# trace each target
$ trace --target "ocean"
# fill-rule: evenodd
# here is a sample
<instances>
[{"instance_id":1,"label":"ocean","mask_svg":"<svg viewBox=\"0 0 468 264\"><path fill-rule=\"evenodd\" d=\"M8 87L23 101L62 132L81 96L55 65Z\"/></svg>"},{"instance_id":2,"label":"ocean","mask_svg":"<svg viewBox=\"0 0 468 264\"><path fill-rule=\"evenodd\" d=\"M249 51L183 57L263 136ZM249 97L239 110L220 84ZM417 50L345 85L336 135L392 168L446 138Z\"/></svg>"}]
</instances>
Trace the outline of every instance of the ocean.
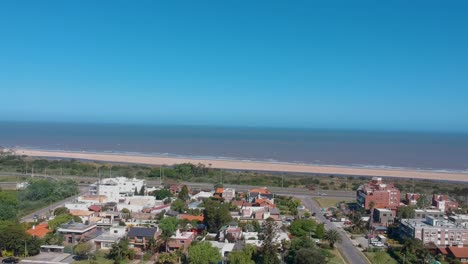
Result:
<instances>
[{"instance_id":1,"label":"ocean","mask_svg":"<svg viewBox=\"0 0 468 264\"><path fill-rule=\"evenodd\" d=\"M468 134L361 131L304 129L221 127L167 126L99 124L49 123L0 122L0 147L20 147L53 150L124 153L137 154L247 160L309 164L367 167L404 168L431 170L468 171Z\"/></svg>"}]
</instances>

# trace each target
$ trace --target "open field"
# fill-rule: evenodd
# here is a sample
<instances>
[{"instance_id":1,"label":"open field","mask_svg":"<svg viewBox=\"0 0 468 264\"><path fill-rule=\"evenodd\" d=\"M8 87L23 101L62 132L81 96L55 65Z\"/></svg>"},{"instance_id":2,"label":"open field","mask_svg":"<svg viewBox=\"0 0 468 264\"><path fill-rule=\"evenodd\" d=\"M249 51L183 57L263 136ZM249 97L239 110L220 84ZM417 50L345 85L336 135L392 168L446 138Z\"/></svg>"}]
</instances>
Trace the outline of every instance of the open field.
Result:
<instances>
[{"instance_id":1,"label":"open field","mask_svg":"<svg viewBox=\"0 0 468 264\"><path fill-rule=\"evenodd\" d=\"M298 164L284 163L253 162L249 161L225 160L217 160L170 157L149 156L137 155L111 154L78 152L48 151L43 150L15 149L15 154L37 157L49 157L88 160L122 163L144 164L151 165L172 165L184 163L203 164L212 168L236 170L270 171L281 172L316 173L320 174L339 175L378 176L386 177L405 178L424 179L468 182L468 173L441 172L435 171L423 171L411 170L389 169L364 168L331 166L307 165Z\"/></svg>"},{"instance_id":2,"label":"open field","mask_svg":"<svg viewBox=\"0 0 468 264\"><path fill-rule=\"evenodd\" d=\"M313 199L319 204L319 206L323 208L336 207L336 204L343 201L350 201L349 199L347 200L340 198L335 198L321 197L317 197Z\"/></svg>"}]
</instances>

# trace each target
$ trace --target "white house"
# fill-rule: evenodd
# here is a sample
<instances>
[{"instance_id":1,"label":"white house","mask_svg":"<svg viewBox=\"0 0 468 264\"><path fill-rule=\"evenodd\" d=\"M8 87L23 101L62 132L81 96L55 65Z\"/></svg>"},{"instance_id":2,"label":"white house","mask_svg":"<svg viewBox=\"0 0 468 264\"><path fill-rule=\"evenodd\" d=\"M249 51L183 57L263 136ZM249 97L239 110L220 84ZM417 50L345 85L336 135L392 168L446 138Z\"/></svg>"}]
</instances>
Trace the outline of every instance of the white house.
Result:
<instances>
[{"instance_id":1,"label":"white house","mask_svg":"<svg viewBox=\"0 0 468 264\"><path fill-rule=\"evenodd\" d=\"M144 185L146 187L145 181L140 179L135 178L131 179L123 177L117 177L115 178L107 178L99 181L92 187L90 191L98 195L105 195L107 198L106 202L118 202L119 198L127 196L132 196L135 192L139 192Z\"/></svg>"}]
</instances>

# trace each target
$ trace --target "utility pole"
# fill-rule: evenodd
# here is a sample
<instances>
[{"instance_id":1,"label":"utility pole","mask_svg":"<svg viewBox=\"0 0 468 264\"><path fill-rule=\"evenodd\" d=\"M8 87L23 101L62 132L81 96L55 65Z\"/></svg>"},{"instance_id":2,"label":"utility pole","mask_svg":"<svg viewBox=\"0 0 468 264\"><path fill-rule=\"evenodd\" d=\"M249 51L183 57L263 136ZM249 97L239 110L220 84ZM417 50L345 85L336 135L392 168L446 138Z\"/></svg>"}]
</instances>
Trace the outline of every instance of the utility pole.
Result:
<instances>
[{"instance_id":1,"label":"utility pole","mask_svg":"<svg viewBox=\"0 0 468 264\"><path fill-rule=\"evenodd\" d=\"M282 174L281 183L281 187L284 188L284 174Z\"/></svg>"}]
</instances>

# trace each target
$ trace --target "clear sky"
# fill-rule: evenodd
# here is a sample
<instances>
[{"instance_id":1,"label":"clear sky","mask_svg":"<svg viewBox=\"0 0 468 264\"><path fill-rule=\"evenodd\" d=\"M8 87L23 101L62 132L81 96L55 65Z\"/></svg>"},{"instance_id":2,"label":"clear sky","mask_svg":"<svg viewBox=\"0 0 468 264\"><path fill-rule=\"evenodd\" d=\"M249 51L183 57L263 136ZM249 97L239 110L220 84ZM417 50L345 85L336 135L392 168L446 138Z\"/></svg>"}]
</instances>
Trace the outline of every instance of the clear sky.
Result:
<instances>
[{"instance_id":1,"label":"clear sky","mask_svg":"<svg viewBox=\"0 0 468 264\"><path fill-rule=\"evenodd\" d=\"M219 1L82 1L29 1L2 1L0 12L0 120L96 122L269 126L337 128L468 131L468 1Z\"/></svg>"}]
</instances>

